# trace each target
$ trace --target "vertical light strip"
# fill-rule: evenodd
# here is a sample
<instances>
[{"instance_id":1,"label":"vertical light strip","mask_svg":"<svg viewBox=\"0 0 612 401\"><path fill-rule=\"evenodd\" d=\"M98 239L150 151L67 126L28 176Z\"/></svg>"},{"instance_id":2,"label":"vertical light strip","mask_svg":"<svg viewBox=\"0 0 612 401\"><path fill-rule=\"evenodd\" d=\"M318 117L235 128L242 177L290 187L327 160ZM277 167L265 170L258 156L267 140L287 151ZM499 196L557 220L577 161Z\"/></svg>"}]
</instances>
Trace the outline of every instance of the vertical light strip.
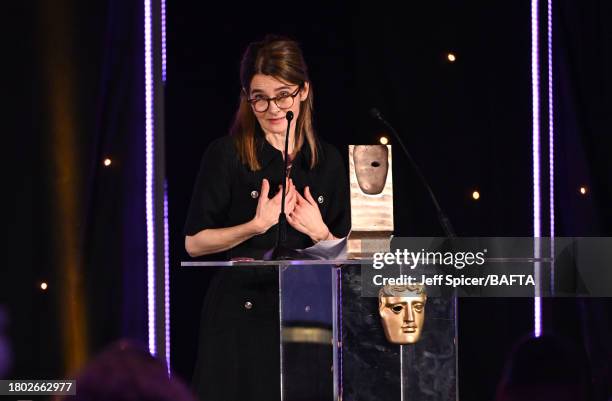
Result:
<instances>
[{"instance_id":1,"label":"vertical light strip","mask_svg":"<svg viewBox=\"0 0 612 401\"><path fill-rule=\"evenodd\" d=\"M548 0L547 38L548 50L548 107L549 129L549 198L550 220L550 239L551 243L550 256L553 259L550 266L550 287L551 291L555 292L555 267L554 263L555 249L555 216L554 193L554 116L553 93L553 79L552 38L552 0Z\"/></svg>"},{"instance_id":2,"label":"vertical light strip","mask_svg":"<svg viewBox=\"0 0 612 401\"><path fill-rule=\"evenodd\" d=\"M552 48L552 0L548 0L547 40L548 48L548 109L549 131L549 195L550 201L549 205L550 211L550 234L551 240L555 235L555 222L554 191L554 122L553 99L553 71Z\"/></svg>"},{"instance_id":3,"label":"vertical light strip","mask_svg":"<svg viewBox=\"0 0 612 401\"><path fill-rule=\"evenodd\" d=\"M162 50L161 48L162 54L162 82L166 82L166 0L161 0L161 44Z\"/></svg>"},{"instance_id":4,"label":"vertical light strip","mask_svg":"<svg viewBox=\"0 0 612 401\"><path fill-rule=\"evenodd\" d=\"M539 53L539 47L538 10L539 0L531 0L531 53L532 75L532 113L533 117L532 138L533 178L533 237L541 237L541 219L540 210L541 204L540 181L540 107ZM541 333L541 298L537 294L534 299L534 336L539 337ZM536 261L535 266L535 275L539 276L539 265ZM539 285L539 277L536 278L536 287ZM537 251L534 257L540 257ZM539 243L537 243L536 247L539 252ZM536 294L538 293L538 289L536 288Z\"/></svg>"},{"instance_id":5,"label":"vertical light strip","mask_svg":"<svg viewBox=\"0 0 612 401\"><path fill-rule=\"evenodd\" d=\"M532 129L533 133L532 140L533 164L533 227L534 237L541 237L541 221L540 210L541 204L540 181L540 104L539 53L538 41L539 37L538 28L538 0L532 0L531 18L532 40L532 83L533 125Z\"/></svg>"},{"instance_id":6,"label":"vertical light strip","mask_svg":"<svg viewBox=\"0 0 612 401\"><path fill-rule=\"evenodd\" d=\"M168 374L170 375L171 371L170 366L170 315L169 264L169 228L168 205L167 182L164 180L164 276L164 297L165 319L165 351ZM166 0L161 0L161 50L162 72L162 82L166 83Z\"/></svg>"},{"instance_id":7,"label":"vertical light strip","mask_svg":"<svg viewBox=\"0 0 612 401\"><path fill-rule=\"evenodd\" d=\"M148 338L149 350L152 355L156 355L155 322L155 261L154 228L154 213L153 194L154 182L153 169L154 141L153 118L153 72L152 35L152 13L151 0L144 0L144 17L145 71L145 142L146 176L145 186L146 210L147 250L147 290L148 312Z\"/></svg>"},{"instance_id":8,"label":"vertical light strip","mask_svg":"<svg viewBox=\"0 0 612 401\"><path fill-rule=\"evenodd\" d=\"M170 314L169 281L169 227L168 206L167 185L167 181L164 184L164 292L165 334L165 351L168 373L170 376Z\"/></svg>"}]
</instances>

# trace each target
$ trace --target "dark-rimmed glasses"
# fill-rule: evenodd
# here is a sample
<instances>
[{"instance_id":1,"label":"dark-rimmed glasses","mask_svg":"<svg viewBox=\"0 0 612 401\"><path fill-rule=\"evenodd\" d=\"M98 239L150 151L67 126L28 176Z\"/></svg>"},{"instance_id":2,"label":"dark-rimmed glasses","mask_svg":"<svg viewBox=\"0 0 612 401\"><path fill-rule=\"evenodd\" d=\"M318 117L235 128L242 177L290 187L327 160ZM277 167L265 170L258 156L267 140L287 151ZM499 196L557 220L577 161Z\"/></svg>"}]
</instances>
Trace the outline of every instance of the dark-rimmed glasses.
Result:
<instances>
[{"instance_id":1,"label":"dark-rimmed glasses","mask_svg":"<svg viewBox=\"0 0 612 401\"><path fill-rule=\"evenodd\" d=\"M300 93L301 85L296 90L296 91L291 94L282 94L275 97L270 98L264 97L257 97L246 100L253 108L257 112L264 112L268 110L270 103L270 101L274 101L277 107L281 109L288 109L292 107L294 103L294 98Z\"/></svg>"}]
</instances>

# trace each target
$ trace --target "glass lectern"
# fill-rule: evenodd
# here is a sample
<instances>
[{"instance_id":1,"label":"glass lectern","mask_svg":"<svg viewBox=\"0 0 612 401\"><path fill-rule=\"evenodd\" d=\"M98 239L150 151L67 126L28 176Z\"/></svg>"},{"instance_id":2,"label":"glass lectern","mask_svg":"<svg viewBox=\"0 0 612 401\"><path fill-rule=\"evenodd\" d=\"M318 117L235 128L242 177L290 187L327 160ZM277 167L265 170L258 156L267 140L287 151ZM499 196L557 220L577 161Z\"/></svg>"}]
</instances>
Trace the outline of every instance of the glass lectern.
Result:
<instances>
[{"instance_id":1,"label":"glass lectern","mask_svg":"<svg viewBox=\"0 0 612 401\"><path fill-rule=\"evenodd\" d=\"M280 336L279 387L282 401L307 401L446 400L455 400L457 389L457 348L454 298L433 297L427 301L427 313L420 340L416 344L400 345L392 344L386 339L381 322L378 298L362 296L362 266L372 264L371 259L353 260L315 260L224 262L182 262L181 266L230 268L240 266L254 269L273 266L278 269L279 291L279 326Z\"/></svg>"}]
</instances>

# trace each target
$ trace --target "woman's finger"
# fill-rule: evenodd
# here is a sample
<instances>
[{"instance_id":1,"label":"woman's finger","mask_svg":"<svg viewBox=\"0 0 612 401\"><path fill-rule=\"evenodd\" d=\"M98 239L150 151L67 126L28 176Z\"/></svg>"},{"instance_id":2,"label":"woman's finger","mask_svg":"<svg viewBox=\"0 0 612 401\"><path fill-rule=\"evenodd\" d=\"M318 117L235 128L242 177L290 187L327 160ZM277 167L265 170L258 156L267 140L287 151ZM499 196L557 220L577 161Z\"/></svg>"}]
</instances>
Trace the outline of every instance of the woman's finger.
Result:
<instances>
[{"instance_id":1,"label":"woman's finger","mask_svg":"<svg viewBox=\"0 0 612 401\"><path fill-rule=\"evenodd\" d=\"M260 202L263 198L264 200L268 199L269 190L270 186L268 180L264 178L262 181L262 183L260 191Z\"/></svg>"},{"instance_id":2,"label":"woman's finger","mask_svg":"<svg viewBox=\"0 0 612 401\"><path fill-rule=\"evenodd\" d=\"M291 213L292 214L287 215L287 220L291 226L298 230L298 231L303 232L304 228L304 227L299 221L295 214Z\"/></svg>"},{"instance_id":3,"label":"woman's finger","mask_svg":"<svg viewBox=\"0 0 612 401\"><path fill-rule=\"evenodd\" d=\"M309 186L306 186L304 191L306 200L311 204L314 205L316 205L316 203L314 199L311 194Z\"/></svg>"},{"instance_id":4,"label":"woman's finger","mask_svg":"<svg viewBox=\"0 0 612 401\"><path fill-rule=\"evenodd\" d=\"M286 215L287 220L289 224L295 227L297 223L295 219L295 218L292 213L290 213Z\"/></svg>"},{"instance_id":5,"label":"woman's finger","mask_svg":"<svg viewBox=\"0 0 612 401\"><path fill-rule=\"evenodd\" d=\"M291 197L295 198L296 191L295 188L288 188L287 197Z\"/></svg>"},{"instance_id":6,"label":"woman's finger","mask_svg":"<svg viewBox=\"0 0 612 401\"><path fill-rule=\"evenodd\" d=\"M285 213L287 213L292 212L295 206L294 205L294 199L288 198L286 198L285 203Z\"/></svg>"},{"instance_id":7,"label":"woman's finger","mask_svg":"<svg viewBox=\"0 0 612 401\"><path fill-rule=\"evenodd\" d=\"M298 204L300 204L306 202L306 201L299 192L300 191L296 191L296 199Z\"/></svg>"},{"instance_id":8,"label":"woman's finger","mask_svg":"<svg viewBox=\"0 0 612 401\"><path fill-rule=\"evenodd\" d=\"M282 196L282 185L279 185L278 190L278 191L274 197L272 199L276 201L280 201L280 200Z\"/></svg>"},{"instance_id":9,"label":"woman's finger","mask_svg":"<svg viewBox=\"0 0 612 401\"><path fill-rule=\"evenodd\" d=\"M292 212L294 219L296 219L300 220L302 215L302 208L298 205L296 205L293 210Z\"/></svg>"}]
</instances>

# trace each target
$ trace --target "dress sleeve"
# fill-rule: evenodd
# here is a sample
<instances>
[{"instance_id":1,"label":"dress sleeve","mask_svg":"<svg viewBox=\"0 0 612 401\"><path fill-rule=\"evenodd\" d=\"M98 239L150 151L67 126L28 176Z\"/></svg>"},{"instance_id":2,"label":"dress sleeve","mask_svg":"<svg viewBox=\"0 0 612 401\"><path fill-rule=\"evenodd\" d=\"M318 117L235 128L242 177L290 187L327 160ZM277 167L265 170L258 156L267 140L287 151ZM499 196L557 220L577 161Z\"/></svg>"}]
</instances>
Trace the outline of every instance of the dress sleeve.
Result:
<instances>
[{"instance_id":1,"label":"dress sleeve","mask_svg":"<svg viewBox=\"0 0 612 401\"><path fill-rule=\"evenodd\" d=\"M225 138L220 138L210 144L204 154L194 188L184 229L184 235L194 235L207 228L219 228L224 227L231 199L231 159L232 155L231 150L232 143Z\"/></svg>"},{"instance_id":2,"label":"dress sleeve","mask_svg":"<svg viewBox=\"0 0 612 401\"><path fill-rule=\"evenodd\" d=\"M350 231L351 227L350 194L347 171L344 165L344 162L337 149L333 145L328 145L327 160L328 167L326 170L327 179L333 181L333 195L329 207L325 222L331 232L335 237L340 238L347 236Z\"/></svg>"}]
</instances>

